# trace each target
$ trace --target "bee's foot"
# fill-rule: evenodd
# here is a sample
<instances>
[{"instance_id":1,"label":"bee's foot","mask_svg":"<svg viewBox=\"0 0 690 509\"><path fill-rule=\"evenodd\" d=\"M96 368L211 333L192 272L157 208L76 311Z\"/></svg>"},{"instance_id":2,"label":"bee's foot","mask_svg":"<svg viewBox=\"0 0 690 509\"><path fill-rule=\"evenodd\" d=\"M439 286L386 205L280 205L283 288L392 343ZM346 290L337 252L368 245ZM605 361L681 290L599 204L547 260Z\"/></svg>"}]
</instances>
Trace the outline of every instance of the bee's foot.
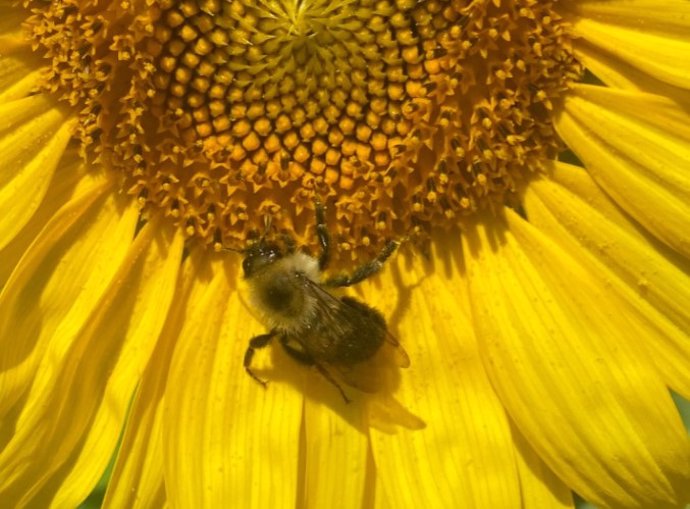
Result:
<instances>
[{"instance_id":1,"label":"bee's foot","mask_svg":"<svg viewBox=\"0 0 690 509\"><path fill-rule=\"evenodd\" d=\"M247 374L257 382L265 389L267 388L268 382L269 381L263 380L254 374L250 369L246 368L246 370Z\"/></svg>"}]
</instances>

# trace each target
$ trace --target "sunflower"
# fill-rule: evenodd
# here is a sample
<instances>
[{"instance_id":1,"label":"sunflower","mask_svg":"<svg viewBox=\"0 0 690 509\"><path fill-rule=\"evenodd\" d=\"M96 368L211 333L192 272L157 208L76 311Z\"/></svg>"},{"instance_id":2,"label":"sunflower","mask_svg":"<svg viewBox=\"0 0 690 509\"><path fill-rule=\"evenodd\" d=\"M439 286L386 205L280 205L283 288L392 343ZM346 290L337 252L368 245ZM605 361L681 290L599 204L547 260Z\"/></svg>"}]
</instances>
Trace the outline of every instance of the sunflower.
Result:
<instances>
[{"instance_id":1,"label":"sunflower","mask_svg":"<svg viewBox=\"0 0 690 509\"><path fill-rule=\"evenodd\" d=\"M672 396L690 397L690 3L685 0L323 0L0 0L0 500L13 507L76 507L90 494L117 451L104 502L106 507L487 507L574 507L575 493L602 508L677 508L690 501L690 443ZM258 351L256 369L271 381L265 390L244 372L242 360L249 338L265 331L244 300L240 252L257 239L289 237L313 254L318 246L313 213L317 200L325 204L333 248L333 270L352 271L394 239L402 245L377 276L360 284L353 295L381 311L412 362L376 394L355 393L349 405L317 372L296 364L278 347Z\"/></svg>"}]
</instances>

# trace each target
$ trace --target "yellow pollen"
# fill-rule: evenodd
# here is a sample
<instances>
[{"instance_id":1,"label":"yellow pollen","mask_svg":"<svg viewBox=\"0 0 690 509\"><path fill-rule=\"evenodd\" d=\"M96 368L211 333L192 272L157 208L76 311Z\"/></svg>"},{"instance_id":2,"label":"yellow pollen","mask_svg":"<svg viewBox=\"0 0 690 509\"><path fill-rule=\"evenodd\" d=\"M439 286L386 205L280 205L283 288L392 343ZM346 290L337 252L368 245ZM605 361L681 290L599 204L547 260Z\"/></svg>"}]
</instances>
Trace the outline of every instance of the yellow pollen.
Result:
<instances>
[{"instance_id":1,"label":"yellow pollen","mask_svg":"<svg viewBox=\"0 0 690 509\"><path fill-rule=\"evenodd\" d=\"M295 236L300 243L313 243L313 207L317 198L328 205L328 219L337 245L356 256L377 250L385 239L408 235L426 237L431 227L455 224L475 211L503 206L539 166L539 161L556 156L560 146L549 119L553 105L582 70L570 51L568 28L556 12L557 0L280 0L160 0L102 1L86 7L78 0L28 1L30 36L40 52L48 57L43 87L73 105L81 120L79 134L85 157L95 158L122 175L125 187L149 212L160 210L188 234L213 247L243 247L249 237L263 232L266 224Z\"/></svg>"}]
</instances>

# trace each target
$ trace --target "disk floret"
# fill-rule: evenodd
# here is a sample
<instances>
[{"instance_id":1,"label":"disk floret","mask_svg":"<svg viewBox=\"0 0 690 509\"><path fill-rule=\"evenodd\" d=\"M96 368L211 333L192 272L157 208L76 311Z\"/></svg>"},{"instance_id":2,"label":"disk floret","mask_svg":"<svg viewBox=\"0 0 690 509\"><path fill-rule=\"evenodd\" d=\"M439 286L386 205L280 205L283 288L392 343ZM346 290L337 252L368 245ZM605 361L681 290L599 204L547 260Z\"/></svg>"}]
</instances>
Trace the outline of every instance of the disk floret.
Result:
<instances>
[{"instance_id":1,"label":"disk floret","mask_svg":"<svg viewBox=\"0 0 690 509\"><path fill-rule=\"evenodd\" d=\"M161 210L201 241L242 248L250 232L262 229L268 215L276 227L295 233L300 242L311 243L310 221L316 197L329 204L334 238L342 248L375 251L385 239L412 234L426 235L430 225L454 224L478 210L502 207L545 159L554 156L560 146L550 121L553 104L582 71L571 52L567 27L554 10L555 1L280 0L275 2L203 0L134 0L126 2L63 0L29 3L35 9L28 26L36 49L48 59L43 87L78 109L81 120L79 134L86 156L96 158L123 176L123 186L138 197L147 210Z\"/></svg>"}]
</instances>

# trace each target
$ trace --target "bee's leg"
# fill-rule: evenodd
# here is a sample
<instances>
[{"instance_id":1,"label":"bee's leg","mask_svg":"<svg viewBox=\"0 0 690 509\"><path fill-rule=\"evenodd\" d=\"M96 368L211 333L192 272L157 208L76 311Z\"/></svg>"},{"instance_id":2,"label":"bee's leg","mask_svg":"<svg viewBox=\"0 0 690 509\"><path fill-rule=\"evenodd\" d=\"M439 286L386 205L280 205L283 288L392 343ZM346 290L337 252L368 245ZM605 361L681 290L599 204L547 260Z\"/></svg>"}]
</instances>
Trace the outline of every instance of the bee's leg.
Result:
<instances>
[{"instance_id":1,"label":"bee's leg","mask_svg":"<svg viewBox=\"0 0 690 509\"><path fill-rule=\"evenodd\" d=\"M316 367L316 368L323 377L337 388L346 403L350 403L351 401L347 396L342 388L338 383L326 369L311 356L307 353L289 344L287 336L281 336L280 341L286 352L297 361L303 364Z\"/></svg>"},{"instance_id":2,"label":"bee's leg","mask_svg":"<svg viewBox=\"0 0 690 509\"><path fill-rule=\"evenodd\" d=\"M330 257L330 235L326 224L325 215L325 209L323 205L320 201L315 201L316 223L316 230L320 245L321 245L321 253L319 259L319 268L322 270L327 267Z\"/></svg>"},{"instance_id":3,"label":"bee's leg","mask_svg":"<svg viewBox=\"0 0 690 509\"><path fill-rule=\"evenodd\" d=\"M249 344L245 352L243 365L247 373L255 380L265 387L267 386L267 381L261 379L251 370L251 362L256 349L264 348L269 344L272 338L276 335L276 331L274 330L268 333L256 336L250 339Z\"/></svg>"},{"instance_id":4,"label":"bee's leg","mask_svg":"<svg viewBox=\"0 0 690 509\"><path fill-rule=\"evenodd\" d=\"M399 242L395 241L388 241L377 257L371 261L358 267L351 275L347 274L342 274L328 279L322 284L332 287L347 287L358 283L366 279L380 271L386 261L395 251L399 247Z\"/></svg>"},{"instance_id":5,"label":"bee's leg","mask_svg":"<svg viewBox=\"0 0 690 509\"><path fill-rule=\"evenodd\" d=\"M345 402L349 404L351 401L347 396L344 391L340 384L334 379L328 370L322 365L318 363L314 363L316 368L323 377L337 388L343 398Z\"/></svg>"}]
</instances>

